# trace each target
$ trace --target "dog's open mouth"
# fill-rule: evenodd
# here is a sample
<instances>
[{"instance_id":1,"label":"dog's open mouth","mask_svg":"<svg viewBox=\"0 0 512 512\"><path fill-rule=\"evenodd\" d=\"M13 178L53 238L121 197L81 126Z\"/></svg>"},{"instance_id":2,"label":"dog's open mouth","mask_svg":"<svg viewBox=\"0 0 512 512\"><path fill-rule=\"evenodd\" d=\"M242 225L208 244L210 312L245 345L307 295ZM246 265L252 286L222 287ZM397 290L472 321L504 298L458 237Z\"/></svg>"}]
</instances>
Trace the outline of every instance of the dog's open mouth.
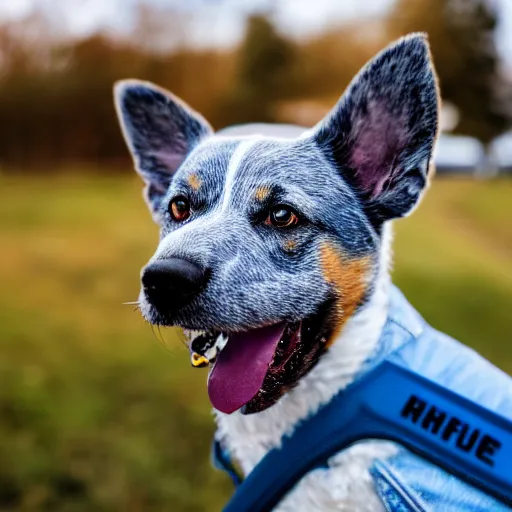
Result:
<instances>
[{"instance_id":1,"label":"dog's open mouth","mask_svg":"<svg viewBox=\"0 0 512 512\"><path fill-rule=\"evenodd\" d=\"M191 341L192 362L193 366L203 366L213 363L208 380L208 392L212 405L218 410L228 414L240 409L244 415L261 411L272 405L304 375L313 367L325 346L327 337L319 318L314 318L292 323L281 323L242 332L201 334Z\"/></svg>"}]
</instances>

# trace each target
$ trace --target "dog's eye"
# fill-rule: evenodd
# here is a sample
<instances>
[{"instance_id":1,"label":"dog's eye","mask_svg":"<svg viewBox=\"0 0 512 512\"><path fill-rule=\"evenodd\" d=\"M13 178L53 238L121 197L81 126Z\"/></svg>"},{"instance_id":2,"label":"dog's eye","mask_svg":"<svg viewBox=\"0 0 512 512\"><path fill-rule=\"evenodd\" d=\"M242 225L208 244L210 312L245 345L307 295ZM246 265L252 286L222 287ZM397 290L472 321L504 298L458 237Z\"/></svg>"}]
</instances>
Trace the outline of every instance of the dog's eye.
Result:
<instances>
[{"instance_id":1,"label":"dog's eye","mask_svg":"<svg viewBox=\"0 0 512 512\"><path fill-rule=\"evenodd\" d=\"M267 217L266 223L280 228L284 228L296 226L299 222L299 217L292 208L286 205L277 205L271 210L268 219Z\"/></svg>"},{"instance_id":2,"label":"dog's eye","mask_svg":"<svg viewBox=\"0 0 512 512\"><path fill-rule=\"evenodd\" d=\"M180 195L172 199L169 206L169 212L174 220L180 222L186 220L190 215L190 204L188 200L185 196Z\"/></svg>"}]
</instances>

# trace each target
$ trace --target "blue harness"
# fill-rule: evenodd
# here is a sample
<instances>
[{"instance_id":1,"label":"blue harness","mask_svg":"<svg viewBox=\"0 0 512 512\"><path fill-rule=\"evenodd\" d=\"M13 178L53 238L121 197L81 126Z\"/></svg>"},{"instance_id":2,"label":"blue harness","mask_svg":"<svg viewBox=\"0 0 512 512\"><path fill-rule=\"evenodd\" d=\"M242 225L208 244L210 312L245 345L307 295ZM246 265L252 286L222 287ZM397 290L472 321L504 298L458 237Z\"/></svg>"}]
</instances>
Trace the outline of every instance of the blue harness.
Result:
<instances>
[{"instance_id":1,"label":"blue harness","mask_svg":"<svg viewBox=\"0 0 512 512\"><path fill-rule=\"evenodd\" d=\"M417 456L421 457L422 469L432 465L434 471L446 472L457 477L445 489L464 497L467 510L478 510L477 504L486 507L493 502L492 510L505 510L512 505L512 414L508 414L511 397L507 388L504 407L487 407L479 404L466 393L456 392L457 388L465 391L468 382L452 384L453 376L432 379L431 363L427 368L416 368L418 359L429 355L435 360L439 347L448 352L447 359L449 364L451 351L444 346L438 347L436 343L441 336L444 342L457 343L424 324L415 334L392 318L384 333L396 344L396 329L409 333L409 339L385 357L375 356L360 377L345 390L338 394L314 415L301 422L291 435L282 439L281 448L270 451L242 483L219 443L214 444L214 460L217 466L228 471L239 486L223 512L262 512L272 510L295 484L310 471L327 467L329 458L358 441L376 439L395 441L408 450L409 455L402 455L403 460ZM425 507L421 498L425 493L408 492L395 483L393 492L400 494L399 506L390 506L389 510L424 511ZM494 367L466 348L459 356L475 369L488 372ZM475 373L472 379L486 378L485 374ZM377 482L376 488L382 495L384 487ZM387 496L388 503L399 503L392 500ZM466 510L461 504L456 510ZM505 408L507 415L498 410ZM378 463L374 471L379 473Z\"/></svg>"}]
</instances>

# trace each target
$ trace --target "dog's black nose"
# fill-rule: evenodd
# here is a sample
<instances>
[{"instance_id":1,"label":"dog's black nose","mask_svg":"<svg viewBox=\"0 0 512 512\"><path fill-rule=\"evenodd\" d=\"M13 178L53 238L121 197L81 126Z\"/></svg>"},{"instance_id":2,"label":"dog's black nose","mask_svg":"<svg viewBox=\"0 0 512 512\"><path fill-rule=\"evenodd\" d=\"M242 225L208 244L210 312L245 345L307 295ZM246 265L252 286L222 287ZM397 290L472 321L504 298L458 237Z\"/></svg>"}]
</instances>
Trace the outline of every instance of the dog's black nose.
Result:
<instances>
[{"instance_id":1,"label":"dog's black nose","mask_svg":"<svg viewBox=\"0 0 512 512\"><path fill-rule=\"evenodd\" d=\"M201 289L206 284L207 278L207 272L202 268L196 264L181 258L168 258L155 261L144 268L141 275L141 279L144 290L149 300L157 305L164 306L182 306L191 300Z\"/></svg>"}]
</instances>

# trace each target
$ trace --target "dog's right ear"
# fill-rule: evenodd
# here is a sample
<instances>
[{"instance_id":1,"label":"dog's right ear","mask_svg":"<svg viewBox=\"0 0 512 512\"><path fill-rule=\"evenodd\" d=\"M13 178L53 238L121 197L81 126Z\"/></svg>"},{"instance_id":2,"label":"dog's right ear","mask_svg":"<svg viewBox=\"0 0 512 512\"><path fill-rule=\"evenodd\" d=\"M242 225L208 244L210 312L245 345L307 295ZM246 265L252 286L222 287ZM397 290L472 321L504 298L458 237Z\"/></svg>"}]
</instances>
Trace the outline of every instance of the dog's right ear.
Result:
<instances>
[{"instance_id":1,"label":"dog's right ear","mask_svg":"<svg viewBox=\"0 0 512 512\"><path fill-rule=\"evenodd\" d=\"M438 102L437 85L426 36L422 34L411 34L385 49L368 63L355 78L332 111L319 123L314 134L315 140L330 161L334 163L339 172L357 191L369 216L375 224L407 215L417 204L427 185L432 153L437 134Z\"/></svg>"},{"instance_id":2,"label":"dog's right ear","mask_svg":"<svg viewBox=\"0 0 512 512\"><path fill-rule=\"evenodd\" d=\"M148 82L125 80L116 83L114 89L115 105L124 136L135 163L135 168L146 184L144 195L155 221L160 222L161 202L170 184L172 177L192 149L205 137L214 132L205 119L172 94Z\"/></svg>"}]
</instances>

